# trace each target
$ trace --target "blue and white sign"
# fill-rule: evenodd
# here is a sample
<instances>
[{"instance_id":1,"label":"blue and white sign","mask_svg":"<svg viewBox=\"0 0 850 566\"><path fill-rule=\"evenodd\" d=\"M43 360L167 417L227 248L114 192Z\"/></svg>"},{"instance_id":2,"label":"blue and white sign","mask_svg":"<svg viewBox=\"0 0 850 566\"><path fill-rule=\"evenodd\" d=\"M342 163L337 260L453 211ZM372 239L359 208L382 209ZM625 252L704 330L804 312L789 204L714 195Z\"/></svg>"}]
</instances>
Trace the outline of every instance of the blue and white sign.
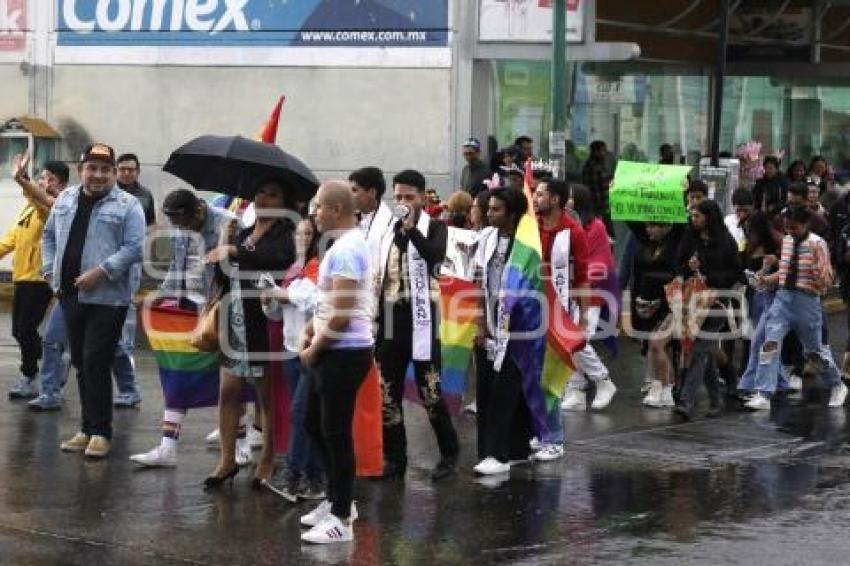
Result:
<instances>
[{"instance_id":1,"label":"blue and white sign","mask_svg":"<svg viewBox=\"0 0 850 566\"><path fill-rule=\"evenodd\" d=\"M297 66L400 67L451 67L448 0L56 0L57 45L54 62L62 64Z\"/></svg>"},{"instance_id":2,"label":"blue and white sign","mask_svg":"<svg viewBox=\"0 0 850 566\"><path fill-rule=\"evenodd\" d=\"M382 47L416 48L448 46L448 0L57 0L58 46L127 47L175 46L195 47L199 46Z\"/></svg>"}]
</instances>

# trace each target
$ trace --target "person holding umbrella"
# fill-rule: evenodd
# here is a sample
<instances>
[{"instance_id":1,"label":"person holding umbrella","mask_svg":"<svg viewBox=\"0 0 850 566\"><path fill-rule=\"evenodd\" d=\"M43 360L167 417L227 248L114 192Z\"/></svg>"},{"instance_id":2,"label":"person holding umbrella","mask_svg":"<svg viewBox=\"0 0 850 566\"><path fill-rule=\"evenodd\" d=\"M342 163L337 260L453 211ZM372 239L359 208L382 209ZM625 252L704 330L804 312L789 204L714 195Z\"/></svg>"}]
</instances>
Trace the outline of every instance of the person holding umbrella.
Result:
<instances>
[{"instance_id":1,"label":"person holding umbrella","mask_svg":"<svg viewBox=\"0 0 850 566\"><path fill-rule=\"evenodd\" d=\"M204 482L208 488L216 487L236 475L235 448L243 378L260 379L257 389L261 407L267 408L263 415L263 451L255 475L255 487L261 488L271 476L273 465L273 408L269 405L271 381L263 378L267 372L266 364L255 354L269 351L266 318L263 314L257 284L258 277L263 273L278 281L295 260L294 223L286 220L284 208L294 209L296 203L308 203L316 193L319 183L309 168L301 161L276 145L236 136L203 135L189 141L172 153L162 169L184 180L198 190L215 191L253 200L256 221L251 228L226 231L230 237L207 255L206 262L220 265L219 274L223 280L226 300L221 305L228 336L222 345L225 356L220 383L219 418L221 457L216 470ZM251 293L242 293L243 287Z\"/></svg>"},{"instance_id":2,"label":"person holding umbrella","mask_svg":"<svg viewBox=\"0 0 850 566\"><path fill-rule=\"evenodd\" d=\"M262 453L255 472L254 486L258 488L268 481L273 471L273 408L270 404L272 383L266 378L266 362L261 355L269 351L266 318L263 314L257 278L266 272L275 280L279 280L295 260L294 223L286 217L287 189L283 180L270 179L259 182L253 200L257 219L252 227L236 231L235 225L225 233L221 244L206 255L205 262L218 265L217 274L223 286L223 291L220 315L225 318L222 328L226 328L226 336L221 336L221 347L224 358L221 369L219 402L220 458L217 468L203 482L207 489L216 488L235 476L239 469L235 459L235 447L243 388L248 380L255 380L258 400L262 407L264 444Z\"/></svg>"}]
</instances>

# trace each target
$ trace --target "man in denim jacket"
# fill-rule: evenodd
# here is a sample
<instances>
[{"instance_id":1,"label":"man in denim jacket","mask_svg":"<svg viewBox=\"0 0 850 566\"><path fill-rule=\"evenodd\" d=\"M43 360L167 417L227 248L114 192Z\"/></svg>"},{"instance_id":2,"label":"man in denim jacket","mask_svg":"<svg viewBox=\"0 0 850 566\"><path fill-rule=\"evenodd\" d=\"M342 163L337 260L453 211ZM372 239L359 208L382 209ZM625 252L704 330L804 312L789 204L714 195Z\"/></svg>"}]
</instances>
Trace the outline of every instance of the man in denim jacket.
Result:
<instances>
[{"instance_id":1,"label":"man in denim jacket","mask_svg":"<svg viewBox=\"0 0 850 566\"><path fill-rule=\"evenodd\" d=\"M72 363L78 369L78 381L82 410L82 430L61 445L62 451L83 452L90 457L104 457L109 453L112 430L112 399L111 366L131 298L131 265L142 261L145 226L144 214L137 199L116 186L115 151L105 144L95 144L86 148L81 160L80 172L82 184L66 190L57 198L44 229L43 242L43 272L60 299L68 331Z\"/></svg>"}]
</instances>

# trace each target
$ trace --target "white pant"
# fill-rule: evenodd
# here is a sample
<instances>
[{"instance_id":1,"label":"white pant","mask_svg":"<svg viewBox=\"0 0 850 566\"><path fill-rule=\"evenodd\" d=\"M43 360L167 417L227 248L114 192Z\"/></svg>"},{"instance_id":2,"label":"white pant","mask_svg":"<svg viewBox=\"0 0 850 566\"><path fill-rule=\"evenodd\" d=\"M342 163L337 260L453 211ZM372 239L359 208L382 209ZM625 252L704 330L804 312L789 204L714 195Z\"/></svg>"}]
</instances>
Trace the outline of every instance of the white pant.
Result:
<instances>
[{"instance_id":1,"label":"white pant","mask_svg":"<svg viewBox=\"0 0 850 566\"><path fill-rule=\"evenodd\" d=\"M602 362L588 340L588 342L583 349L573 354L573 360L576 367L576 371L571 377L568 385L568 389L584 389L587 385L588 381L598 382L609 378L609 372L606 366ZM600 314L600 307L590 307L588 310L588 321L587 336L592 337L596 330Z\"/></svg>"}]
</instances>

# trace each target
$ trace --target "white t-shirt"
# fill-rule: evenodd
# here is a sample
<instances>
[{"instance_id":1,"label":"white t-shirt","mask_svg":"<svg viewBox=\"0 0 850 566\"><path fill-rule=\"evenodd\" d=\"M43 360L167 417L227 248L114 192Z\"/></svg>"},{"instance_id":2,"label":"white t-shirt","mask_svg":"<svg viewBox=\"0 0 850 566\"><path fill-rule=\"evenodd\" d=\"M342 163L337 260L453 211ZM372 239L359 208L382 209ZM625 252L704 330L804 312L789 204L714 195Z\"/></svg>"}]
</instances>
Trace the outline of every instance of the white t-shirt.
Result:
<instances>
[{"instance_id":1,"label":"white t-shirt","mask_svg":"<svg viewBox=\"0 0 850 566\"><path fill-rule=\"evenodd\" d=\"M372 292L372 279L369 258L369 250L365 237L358 227L346 232L334 242L320 263L317 284L317 303L314 324L317 331L325 326L333 315L332 298L333 279L338 278L350 279L358 282L356 294L348 328L341 332L342 336L336 340L331 349L355 349L372 347L374 343L372 331L372 318L374 298Z\"/></svg>"},{"instance_id":2,"label":"white t-shirt","mask_svg":"<svg viewBox=\"0 0 850 566\"><path fill-rule=\"evenodd\" d=\"M736 214L733 213L728 215L724 218L724 222L729 232L737 243L739 251L743 249L746 239L744 231L739 225L739 220Z\"/></svg>"}]
</instances>

